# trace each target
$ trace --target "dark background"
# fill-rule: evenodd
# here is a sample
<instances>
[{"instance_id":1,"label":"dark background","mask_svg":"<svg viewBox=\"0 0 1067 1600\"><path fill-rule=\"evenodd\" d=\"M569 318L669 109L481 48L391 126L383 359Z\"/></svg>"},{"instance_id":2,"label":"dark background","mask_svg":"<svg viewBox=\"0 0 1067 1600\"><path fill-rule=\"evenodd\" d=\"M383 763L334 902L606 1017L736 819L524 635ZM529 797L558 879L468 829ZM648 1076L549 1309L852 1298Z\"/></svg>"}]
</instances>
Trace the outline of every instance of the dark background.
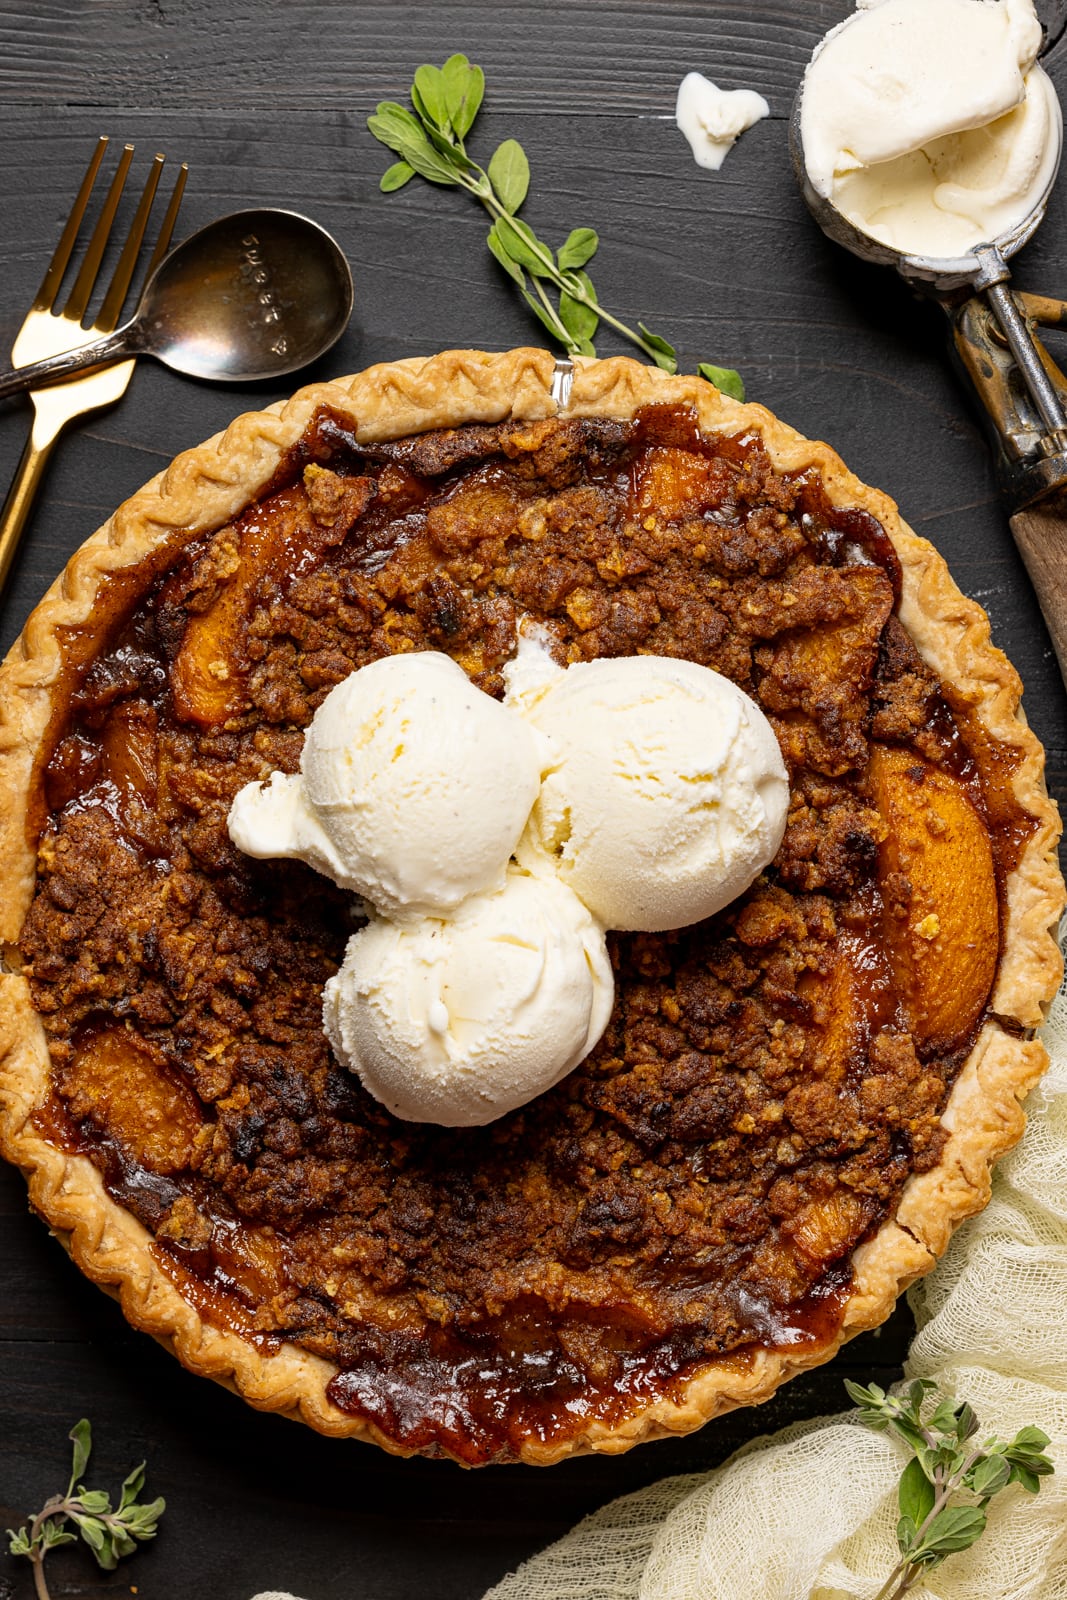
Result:
<instances>
[{"instance_id":1,"label":"dark background","mask_svg":"<svg viewBox=\"0 0 1067 1600\"><path fill-rule=\"evenodd\" d=\"M541 336L484 248L485 216L466 195L417 182L387 198L376 187L389 158L364 127L378 98L403 98L415 66L462 49L487 69L487 101L470 143L484 163L500 138L520 137L534 168L527 218L553 242L577 225L595 225L603 241L593 269L601 300L631 323L639 316L678 345L684 370L703 359L740 367L753 397L811 436L828 438L860 476L895 495L909 521L943 551L961 588L983 604L1026 685L1025 710L1048 750L1052 792L1067 792L1067 704L1047 636L998 502L983 437L943 356L941 315L886 272L860 265L822 240L792 186L785 119L815 41L850 10L849 0L556 0L556 4L244 0L0 0L0 350L7 351L51 252L97 134L136 142L135 190L155 149L191 165L179 236L229 210L269 203L304 211L334 232L352 263L358 300L349 333L308 378L351 372L372 362L462 345L503 349ZM0 1168L0 1524L17 1524L67 1481L70 1425L91 1417L97 1446L89 1479L115 1485L132 1463L147 1457L150 1489L170 1502L159 1539L112 1575L99 1574L82 1548L50 1557L54 1597L133 1592L160 1600L199 1594L233 1600L276 1586L316 1600L477 1597L504 1572L605 1501L662 1475L713 1466L746 1439L800 1417L840 1408L842 1374L892 1379L908 1342L908 1311L855 1343L830 1367L796 1380L762 1410L732 1414L687 1440L649 1445L621 1458L466 1473L448 1463L401 1460L255 1412L128 1328L114 1303L82 1278L28 1210L21 1176ZM34 602L84 537L175 453L298 385L252 391L197 385L143 361L119 405L78 422L60 444L0 614L0 649L10 646ZM690 70L767 95L773 115L747 134L719 174L698 170L672 119L677 83ZM1017 266L1022 287L1067 294L1067 186ZM0 489L13 472L27 434L28 403L0 401ZM1045 64L1067 92L1067 0L1037 0L1050 36ZM29 1565L0 1554L0 1600L32 1594ZM600 354L624 348L606 335Z\"/></svg>"}]
</instances>

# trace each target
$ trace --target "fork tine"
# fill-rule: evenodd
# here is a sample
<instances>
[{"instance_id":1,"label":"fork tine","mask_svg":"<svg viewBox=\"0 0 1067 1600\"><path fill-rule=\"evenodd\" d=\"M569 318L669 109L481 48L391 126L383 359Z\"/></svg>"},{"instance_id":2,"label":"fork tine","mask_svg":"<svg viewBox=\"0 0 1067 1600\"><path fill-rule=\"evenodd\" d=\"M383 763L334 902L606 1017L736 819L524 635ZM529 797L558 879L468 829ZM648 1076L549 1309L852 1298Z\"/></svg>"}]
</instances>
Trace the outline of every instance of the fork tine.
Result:
<instances>
[{"instance_id":1,"label":"fork tine","mask_svg":"<svg viewBox=\"0 0 1067 1600\"><path fill-rule=\"evenodd\" d=\"M95 282L132 159L134 146L126 144L104 205L90 240L86 255L62 313L66 319L80 322L84 316Z\"/></svg>"},{"instance_id":2,"label":"fork tine","mask_svg":"<svg viewBox=\"0 0 1067 1600\"><path fill-rule=\"evenodd\" d=\"M180 168L154 249L146 270L146 281L153 273L169 249L174 226L178 215L188 174L188 165L184 162Z\"/></svg>"},{"instance_id":3,"label":"fork tine","mask_svg":"<svg viewBox=\"0 0 1067 1600\"><path fill-rule=\"evenodd\" d=\"M140 198L134 218L100 310L92 326L100 332L110 332L117 326L131 281L165 159L162 154L156 154Z\"/></svg>"},{"instance_id":4,"label":"fork tine","mask_svg":"<svg viewBox=\"0 0 1067 1600\"><path fill-rule=\"evenodd\" d=\"M74 246L85 209L109 141L108 136L101 136L88 166L80 188L32 306L33 311L50 311L56 298Z\"/></svg>"}]
</instances>

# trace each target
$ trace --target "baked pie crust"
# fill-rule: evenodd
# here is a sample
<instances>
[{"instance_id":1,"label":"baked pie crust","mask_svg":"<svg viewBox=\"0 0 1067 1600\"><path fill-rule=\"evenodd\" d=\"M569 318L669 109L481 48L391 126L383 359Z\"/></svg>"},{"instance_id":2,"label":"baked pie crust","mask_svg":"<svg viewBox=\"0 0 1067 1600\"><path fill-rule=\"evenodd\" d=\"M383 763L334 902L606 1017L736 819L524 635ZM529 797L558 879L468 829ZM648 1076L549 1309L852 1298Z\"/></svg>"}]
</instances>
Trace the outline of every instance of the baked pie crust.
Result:
<instances>
[{"instance_id":1,"label":"baked pie crust","mask_svg":"<svg viewBox=\"0 0 1067 1600\"><path fill-rule=\"evenodd\" d=\"M52 1143L33 1120L48 1090L50 1066L44 1031L20 968L19 936L34 893L39 816L38 764L63 680L63 649L93 638L94 608L103 585L235 517L264 491L315 415L324 405L354 420L361 443L397 439L432 429L563 415L553 396L555 362L545 350L522 349L499 355L462 351L377 366L353 377L305 388L286 403L239 417L224 433L183 454L121 507L78 551L32 615L0 674L0 876L5 886L0 925L7 958L0 986L0 1147L28 1176L32 1206L51 1225L84 1273L120 1298L127 1320L169 1346L187 1367L226 1385L257 1407L301 1419L325 1434L365 1438L398 1453L412 1454L364 1418L343 1411L326 1396L334 1365L290 1343L268 1350L203 1317L157 1263L148 1230L110 1197L92 1160ZM991 1164L1018 1140L1025 1121L1019 1103L1047 1065L1043 1046L1031 1036L1060 982L1061 962L1053 934L1065 893L1054 855L1060 820L1044 789L1042 751L1019 710L1021 684L1009 662L990 642L988 620L980 607L960 594L937 552L903 523L892 500L858 482L829 447L805 439L757 405L739 405L693 377L673 377L626 359L577 363L566 417L629 419L650 403L693 407L704 433L759 436L777 472L817 471L830 504L869 512L887 531L903 569L898 617L921 655L1006 760L1014 804L1033 824L1004 889L1001 958L987 1014L952 1090L942 1122L949 1133L936 1167L909 1178L894 1216L853 1251L851 1285L840 1324L830 1341L789 1350L757 1348L713 1359L682 1384L615 1419L592 1416L566 1438L529 1436L512 1455L542 1465L576 1452L620 1452L646 1439L688 1432L725 1410L766 1400L792 1374L829 1359L846 1339L883 1321L902 1290L932 1266L957 1224L987 1203Z\"/></svg>"}]
</instances>

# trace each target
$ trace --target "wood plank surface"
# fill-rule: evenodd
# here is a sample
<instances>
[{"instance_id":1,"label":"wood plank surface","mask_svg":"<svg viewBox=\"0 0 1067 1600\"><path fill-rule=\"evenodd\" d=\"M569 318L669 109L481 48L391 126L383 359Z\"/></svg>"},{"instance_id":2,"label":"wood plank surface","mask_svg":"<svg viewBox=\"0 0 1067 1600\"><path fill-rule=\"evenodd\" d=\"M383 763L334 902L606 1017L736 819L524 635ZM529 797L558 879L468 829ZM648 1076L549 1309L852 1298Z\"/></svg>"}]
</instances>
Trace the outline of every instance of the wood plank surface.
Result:
<instances>
[{"instance_id":1,"label":"wood plank surface","mask_svg":"<svg viewBox=\"0 0 1067 1600\"><path fill-rule=\"evenodd\" d=\"M0 349L7 350L37 284L95 137L101 130L191 164L182 232L240 206L272 203L305 211L336 233L354 268L358 305L349 333L309 379L457 344L501 349L539 337L484 248L484 217L466 197L416 184L389 198L377 192L386 157L364 128L376 100L402 94L417 63L463 49L486 66L489 89L472 145L483 153L511 134L524 141L534 172L528 219L554 240L581 223L601 231L595 278L603 300L630 320L640 316L679 345L685 368L704 358L741 367L751 394L806 433L830 440L859 475L893 493L909 521L943 551L961 588L979 600L1026 684L1026 712L1048 748L1052 790L1067 799L1067 704L1047 635L995 490L985 439L945 356L941 314L891 275L852 261L821 238L794 189L783 127L806 58L821 33L848 13L848 0L557 0L556 5L302 0L0 0ZM99 1475L112 1485L139 1458L170 1503L158 1542L107 1578L78 1550L53 1556L57 1595L130 1592L165 1600L197 1594L240 1600L262 1587L287 1587L311 1600L476 1599L502 1573L602 1502L666 1473L701 1471L759 1432L841 1406L843 1371L887 1381L898 1372L909 1332L905 1307L882 1332L855 1342L833 1366L796 1380L759 1413L737 1412L689 1439L539 1472L514 1467L466 1474L447 1463L404 1462L255 1413L128 1328L114 1304L79 1275L27 1208L21 1177L0 1170L0 1526L14 1525L67 1479L66 1431L81 1414L94 1420ZM292 388L245 390L194 384L143 361L123 402L76 425L60 446L0 618L0 647L10 646L32 605L86 535L176 452ZM671 118L678 80L690 68L769 95L773 116L746 135L719 175L697 170ZM1022 287L1067 294L1067 188L1017 267ZM26 403L0 402L0 480L7 483L25 439ZM1047 61L1062 93L1067 87L1067 0L1039 6L1053 42ZM0 1600L31 1594L28 1567L0 1555Z\"/></svg>"}]
</instances>

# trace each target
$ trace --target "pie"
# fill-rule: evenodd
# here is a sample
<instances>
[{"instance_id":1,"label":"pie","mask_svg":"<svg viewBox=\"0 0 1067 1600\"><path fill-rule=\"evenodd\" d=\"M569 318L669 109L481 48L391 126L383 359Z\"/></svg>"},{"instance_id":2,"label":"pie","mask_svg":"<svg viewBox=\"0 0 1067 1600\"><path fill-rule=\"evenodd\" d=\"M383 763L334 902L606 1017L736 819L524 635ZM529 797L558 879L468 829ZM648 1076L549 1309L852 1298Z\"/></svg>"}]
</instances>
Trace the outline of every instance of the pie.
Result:
<instances>
[{"instance_id":1,"label":"pie","mask_svg":"<svg viewBox=\"0 0 1067 1600\"><path fill-rule=\"evenodd\" d=\"M1019 712L1020 682L932 547L907 530L893 503L762 409L623 359L578 364L565 398L549 353L452 352L309 388L178 458L85 544L31 617L0 678L4 975L0 989L0 1139L28 1176L32 1201L87 1274L120 1297L128 1320L255 1405L401 1452L542 1463L692 1429L727 1408L754 1403L879 1320L988 1195L990 1164L1020 1136L1020 1101L1046 1064L1034 1031L1059 982L1057 815L1044 790L1042 751ZM713 919L675 933L610 935L618 998L609 1030L589 1058L553 1091L482 1129L398 1123L332 1057L321 1026L321 992L357 922L351 898L299 863L249 860L229 842L226 811L240 785L298 765L304 728L326 693L354 669L391 651L441 649L494 694L524 616L541 623L560 664L614 654L680 655L716 668L753 694L775 727L791 777L791 810L782 850L748 892Z\"/></svg>"}]
</instances>

